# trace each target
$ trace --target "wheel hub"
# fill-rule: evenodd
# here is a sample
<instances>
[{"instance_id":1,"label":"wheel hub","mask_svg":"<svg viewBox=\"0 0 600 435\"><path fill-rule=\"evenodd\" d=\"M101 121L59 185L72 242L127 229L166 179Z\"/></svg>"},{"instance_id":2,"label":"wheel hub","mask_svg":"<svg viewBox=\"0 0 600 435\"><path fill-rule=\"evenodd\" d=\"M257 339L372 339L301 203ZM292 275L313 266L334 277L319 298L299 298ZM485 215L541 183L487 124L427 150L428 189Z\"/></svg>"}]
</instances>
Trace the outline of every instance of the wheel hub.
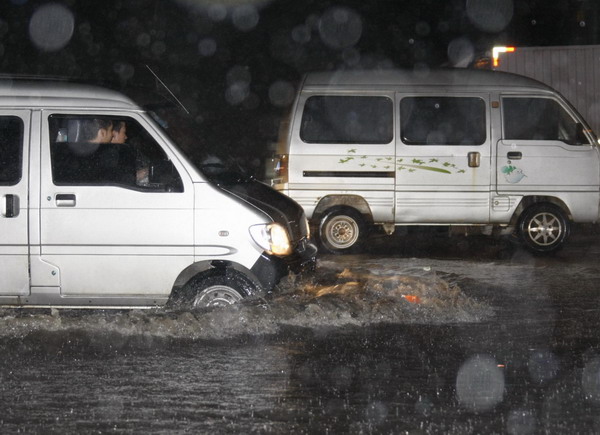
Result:
<instances>
[{"instance_id":1,"label":"wheel hub","mask_svg":"<svg viewBox=\"0 0 600 435\"><path fill-rule=\"evenodd\" d=\"M542 213L532 218L529 228L529 233L533 241L538 244L546 246L552 244L560 237L562 230L560 223L556 217L547 213Z\"/></svg>"},{"instance_id":2,"label":"wheel hub","mask_svg":"<svg viewBox=\"0 0 600 435\"><path fill-rule=\"evenodd\" d=\"M193 303L193 307L225 307L235 303L242 299L240 295L229 287L221 285L215 285L208 288L201 292L195 299Z\"/></svg>"}]
</instances>

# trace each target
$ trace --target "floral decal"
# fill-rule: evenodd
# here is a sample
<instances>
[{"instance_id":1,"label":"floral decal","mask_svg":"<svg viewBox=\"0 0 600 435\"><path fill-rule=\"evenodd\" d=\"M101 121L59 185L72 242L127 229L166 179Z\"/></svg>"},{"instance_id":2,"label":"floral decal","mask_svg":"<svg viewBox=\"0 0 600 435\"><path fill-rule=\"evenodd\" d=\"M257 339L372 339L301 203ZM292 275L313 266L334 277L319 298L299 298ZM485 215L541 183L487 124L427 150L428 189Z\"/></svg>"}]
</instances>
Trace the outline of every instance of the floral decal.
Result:
<instances>
[{"instance_id":1,"label":"floral decal","mask_svg":"<svg viewBox=\"0 0 600 435\"><path fill-rule=\"evenodd\" d=\"M521 169L514 166L509 163L501 168L501 170L507 182L514 184L519 182L526 176Z\"/></svg>"},{"instance_id":2,"label":"floral decal","mask_svg":"<svg viewBox=\"0 0 600 435\"><path fill-rule=\"evenodd\" d=\"M465 169L461 169L452 163L444 161L440 162L438 158L431 158L426 161L418 158L408 159L387 157L370 158L368 155L356 156L356 149L349 149L347 152L348 155L339 160L339 164L345 164L351 162L358 163L358 167L366 167L372 169L383 169L388 170L395 169L399 171L406 171L410 173L420 170L431 171L445 174L462 173L466 173Z\"/></svg>"}]
</instances>

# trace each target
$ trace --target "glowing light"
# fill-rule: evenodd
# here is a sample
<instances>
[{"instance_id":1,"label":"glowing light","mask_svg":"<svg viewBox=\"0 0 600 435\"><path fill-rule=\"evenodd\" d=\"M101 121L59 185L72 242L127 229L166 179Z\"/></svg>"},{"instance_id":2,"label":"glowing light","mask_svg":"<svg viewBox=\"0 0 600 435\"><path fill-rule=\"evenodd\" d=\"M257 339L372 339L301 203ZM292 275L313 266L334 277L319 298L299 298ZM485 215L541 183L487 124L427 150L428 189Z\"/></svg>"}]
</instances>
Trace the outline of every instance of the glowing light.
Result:
<instances>
[{"instance_id":1,"label":"glowing light","mask_svg":"<svg viewBox=\"0 0 600 435\"><path fill-rule=\"evenodd\" d=\"M495 46L497 47L493 47L492 52L493 63L493 67L498 67L499 65L499 57L500 53L504 53L515 52L516 48L515 47L507 46L509 47L503 46Z\"/></svg>"}]
</instances>

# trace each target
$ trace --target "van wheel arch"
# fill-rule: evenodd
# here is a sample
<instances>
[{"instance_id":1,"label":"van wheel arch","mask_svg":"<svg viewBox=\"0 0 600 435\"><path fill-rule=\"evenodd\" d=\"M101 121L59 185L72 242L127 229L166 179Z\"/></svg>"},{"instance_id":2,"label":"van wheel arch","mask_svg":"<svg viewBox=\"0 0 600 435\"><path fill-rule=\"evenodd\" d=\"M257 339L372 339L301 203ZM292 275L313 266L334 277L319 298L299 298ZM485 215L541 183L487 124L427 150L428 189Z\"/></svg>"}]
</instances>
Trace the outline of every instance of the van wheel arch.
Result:
<instances>
[{"instance_id":1,"label":"van wheel arch","mask_svg":"<svg viewBox=\"0 0 600 435\"><path fill-rule=\"evenodd\" d=\"M332 209L339 207L345 207L356 210L357 212L361 214L364 221L369 224L373 223L372 213L367 201L362 197L358 195L328 195L320 199L312 214L312 220L316 222L320 221L324 214L330 213Z\"/></svg>"},{"instance_id":2,"label":"van wheel arch","mask_svg":"<svg viewBox=\"0 0 600 435\"><path fill-rule=\"evenodd\" d=\"M573 219L569 207L561 200L555 197L547 196L526 196L522 198L513 215L510 224L513 225L517 225L522 215L528 208L537 204L545 203L552 204L560 208L570 221L574 220Z\"/></svg>"},{"instance_id":3,"label":"van wheel arch","mask_svg":"<svg viewBox=\"0 0 600 435\"><path fill-rule=\"evenodd\" d=\"M236 263L222 260L209 260L194 263L182 271L175 282L168 301L167 305L173 307L184 305L188 302L191 287L197 285L198 282L208 277L217 274L227 277L236 276L241 276L246 283L246 296L250 296L261 291L262 287L250 270Z\"/></svg>"}]
</instances>

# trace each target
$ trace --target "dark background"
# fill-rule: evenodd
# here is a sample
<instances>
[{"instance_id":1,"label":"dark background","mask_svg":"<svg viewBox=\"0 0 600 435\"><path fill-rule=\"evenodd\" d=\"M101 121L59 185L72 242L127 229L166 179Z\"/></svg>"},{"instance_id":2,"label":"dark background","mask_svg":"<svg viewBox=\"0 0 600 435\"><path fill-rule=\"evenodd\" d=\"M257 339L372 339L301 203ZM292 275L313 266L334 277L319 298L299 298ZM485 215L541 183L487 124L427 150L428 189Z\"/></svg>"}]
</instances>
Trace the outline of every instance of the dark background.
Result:
<instances>
[{"instance_id":1,"label":"dark background","mask_svg":"<svg viewBox=\"0 0 600 435\"><path fill-rule=\"evenodd\" d=\"M358 0L323 1L308 0L156 0L62 1L2 0L0 8L0 72L9 76L20 75L53 76L105 85L134 95L136 89L154 86L154 79L145 66L149 65L184 104L199 126L192 145L183 148L195 160L207 153L224 151L260 178L264 172L263 164L277 138L279 123L291 103L302 74L308 71L344 68L432 68L442 66L472 67L476 61L488 58L493 45L539 46L547 45L597 44L599 40L600 2L593 0L382 0L378 1Z\"/></svg>"}]
</instances>

